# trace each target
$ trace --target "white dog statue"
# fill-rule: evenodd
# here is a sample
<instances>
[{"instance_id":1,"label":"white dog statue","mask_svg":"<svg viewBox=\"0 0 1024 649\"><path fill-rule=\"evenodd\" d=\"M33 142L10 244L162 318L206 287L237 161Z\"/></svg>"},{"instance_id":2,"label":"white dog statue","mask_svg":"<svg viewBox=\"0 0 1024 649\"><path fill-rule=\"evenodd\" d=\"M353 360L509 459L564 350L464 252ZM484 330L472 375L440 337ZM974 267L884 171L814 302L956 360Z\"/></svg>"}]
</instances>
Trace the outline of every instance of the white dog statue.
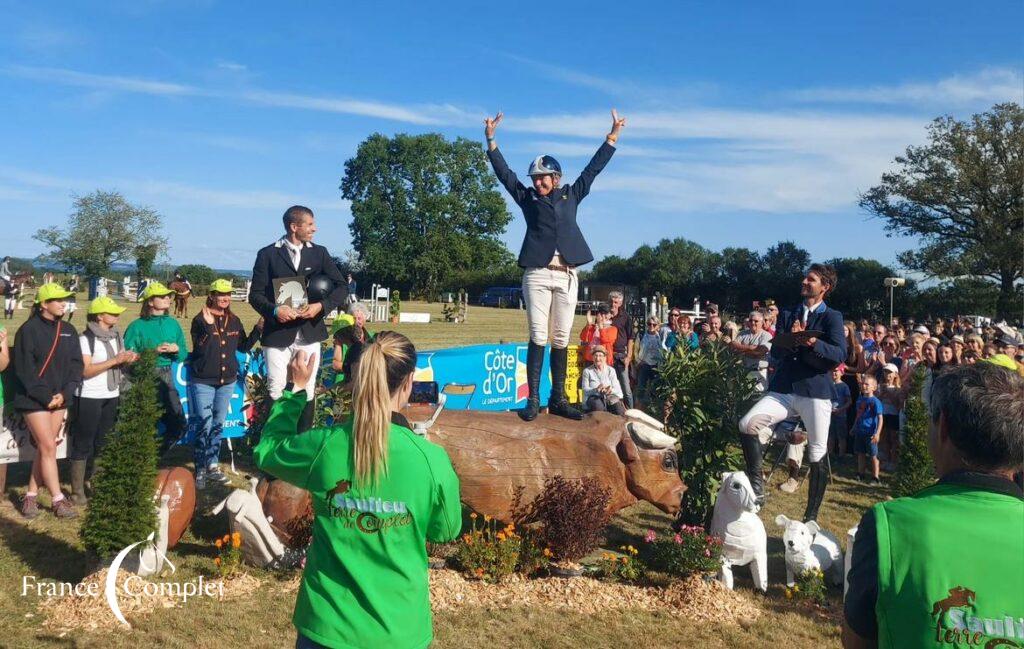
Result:
<instances>
[{"instance_id":1,"label":"white dog statue","mask_svg":"<svg viewBox=\"0 0 1024 649\"><path fill-rule=\"evenodd\" d=\"M834 586L843 582L844 563L842 550L836 537L827 531L821 529L815 521L803 523L780 514L774 519L777 525L785 528L783 537L787 578L786 586L794 586L795 577L810 569L820 569Z\"/></svg>"},{"instance_id":2,"label":"white dog statue","mask_svg":"<svg viewBox=\"0 0 1024 649\"><path fill-rule=\"evenodd\" d=\"M741 566L749 564L755 588L763 592L767 591L767 537L764 525L757 515L756 496L744 471L723 473L713 514L710 533L723 540L720 579L727 588L733 589L732 566Z\"/></svg>"},{"instance_id":3,"label":"white dog statue","mask_svg":"<svg viewBox=\"0 0 1024 649\"><path fill-rule=\"evenodd\" d=\"M258 567L276 567L285 562L286 549L273 530L268 519L264 514L262 504L256 494L257 478L250 478L250 490L235 489L212 510L213 515L219 514L225 507L228 511L231 532L240 532L242 539L242 553L246 561Z\"/></svg>"},{"instance_id":4,"label":"white dog statue","mask_svg":"<svg viewBox=\"0 0 1024 649\"><path fill-rule=\"evenodd\" d=\"M127 555L121 565L121 569L145 577L160 573L166 563L173 571L174 567L166 558L168 540L169 510L168 502L171 496L164 494L161 498L157 507L157 529L147 537L145 541L141 543L136 551Z\"/></svg>"}]
</instances>

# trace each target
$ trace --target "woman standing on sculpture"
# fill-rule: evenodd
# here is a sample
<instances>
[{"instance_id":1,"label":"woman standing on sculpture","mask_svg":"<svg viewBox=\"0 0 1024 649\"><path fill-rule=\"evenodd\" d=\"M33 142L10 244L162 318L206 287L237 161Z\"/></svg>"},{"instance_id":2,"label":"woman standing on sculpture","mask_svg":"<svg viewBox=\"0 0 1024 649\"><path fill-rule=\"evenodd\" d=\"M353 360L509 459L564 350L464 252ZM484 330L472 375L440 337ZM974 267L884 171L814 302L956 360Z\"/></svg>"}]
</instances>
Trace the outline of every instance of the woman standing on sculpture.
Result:
<instances>
[{"instance_id":1,"label":"woman standing on sculpture","mask_svg":"<svg viewBox=\"0 0 1024 649\"><path fill-rule=\"evenodd\" d=\"M305 390L315 373L318 358L298 349L288 366L288 382L280 398L275 401L254 455L258 468L311 492L314 515L312 539L292 621L300 634L295 647L427 647L432 641L426 542L448 542L457 537L462 525L459 483L445 450L415 434L400 410L409 400L416 366L416 349L404 335L382 331L364 348L358 366L352 418L341 425L296 432L306 403Z\"/></svg>"},{"instance_id":2,"label":"woman standing on sculpture","mask_svg":"<svg viewBox=\"0 0 1024 649\"><path fill-rule=\"evenodd\" d=\"M32 315L17 331L14 348L14 362L17 381L13 405L22 415L37 449L28 486L22 505L22 515L31 519L39 514L36 498L40 482L50 491L53 514L58 517L75 517L78 513L60 489L56 456L58 435L65 421L68 406L82 380L83 362L77 334L74 327L62 321L71 292L53 282L39 287Z\"/></svg>"},{"instance_id":3,"label":"woman standing on sculpture","mask_svg":"<svg viewBox=\"0 0 1024 649\"><path fill-rule=\"evenodd\" d=\"M594 180L615 153L615 144L625 123L613 108L611 130L578 179L571 186L560 186L562 169L552 156L542 155L535 158L528 171L533 186L525 187L506 163L496 144L494 132L504 117L500 112L493 118L485 119L487 154L497 177L523 212L528 227L517 262L524 272L522 285L530 337L527 359L527 379L529 394L526 407L519 412L521 418L529 422L538 416L541 370L550 324L552 345L551 358L552 391L547 405L550 413L573 419L582 419L582 413L568 403L565 393L568 347L578 295L577 268L592 261L593 256L576 221L578 205L588 194Z\"/></svg>"}]
</instances>

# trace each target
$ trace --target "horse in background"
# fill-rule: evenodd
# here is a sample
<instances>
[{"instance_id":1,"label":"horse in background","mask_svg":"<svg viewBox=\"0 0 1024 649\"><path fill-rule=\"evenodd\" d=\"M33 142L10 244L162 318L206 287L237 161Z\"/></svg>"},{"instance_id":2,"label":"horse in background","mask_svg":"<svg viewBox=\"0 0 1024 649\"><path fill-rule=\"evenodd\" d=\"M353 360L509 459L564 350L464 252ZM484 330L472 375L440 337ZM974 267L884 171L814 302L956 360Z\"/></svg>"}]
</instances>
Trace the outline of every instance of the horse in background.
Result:
<instances>
[{"instance_id":1,"label":"horse in background","mask_svg":"<svg viewBox=\"0 0 1024 649\"><path fill-rule=\"evenodd\" d=\"M22 271L24 272L13 273L9 280L0 279L0 296L10 296L15 289L21 289L34 286L34 278L32 272Z\"/></svg>"},{"instance_id":2,"label":"horse in background","mask_svg":"<svg viewBox=\"0 0 1024 649\"><path fill-rule=\"evenodd\" d=\"M174 305L173 312L175 317L187 318L188 310L188 303L191 296L191 288L188 282L183 280L176 279L169 284L168 288L174 291Z\"/></svg>"}]
</instances>

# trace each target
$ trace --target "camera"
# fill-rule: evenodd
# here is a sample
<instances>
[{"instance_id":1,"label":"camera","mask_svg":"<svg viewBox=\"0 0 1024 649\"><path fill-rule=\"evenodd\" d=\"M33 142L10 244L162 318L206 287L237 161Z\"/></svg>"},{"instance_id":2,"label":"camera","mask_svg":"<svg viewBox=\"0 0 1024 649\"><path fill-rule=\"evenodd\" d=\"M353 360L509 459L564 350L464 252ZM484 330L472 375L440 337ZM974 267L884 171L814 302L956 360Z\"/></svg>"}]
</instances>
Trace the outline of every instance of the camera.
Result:
<instances>
[{"instance_id":1,"label":"camera","mask_svg":"<svg viewBox=\"0 0 1024 649\"><path fill-rule=\"evenodd\" d=\"M906 279L899 277L891 277L883 279L883 283L884 287L891 288L904 286L906 283Z\"/></svg>"}]
</instances>

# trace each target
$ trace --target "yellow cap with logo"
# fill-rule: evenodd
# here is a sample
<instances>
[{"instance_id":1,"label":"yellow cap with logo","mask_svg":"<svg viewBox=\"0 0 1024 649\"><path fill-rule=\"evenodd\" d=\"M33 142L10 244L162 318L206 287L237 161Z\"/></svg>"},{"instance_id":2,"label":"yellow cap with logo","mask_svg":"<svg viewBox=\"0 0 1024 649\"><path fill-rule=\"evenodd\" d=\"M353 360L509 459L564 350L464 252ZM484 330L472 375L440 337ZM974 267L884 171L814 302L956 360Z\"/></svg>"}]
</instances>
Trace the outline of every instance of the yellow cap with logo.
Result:
<instances>
[{"instance_id":1,"label":"yellow cap with logo","mask_svg":"<svg viewBox=\"0 0 1024 649\"><path fill-rule=\"evenodd\" d=\"M93 315L104 314L119 315L127 309L118 305L112 298L106 296L102 296L96 298L92 301L88 310L88 314Z\"/></svg>"},{"instance_id":2,"label":"yellow cap with logo","mask_svg":"<svg viewBox=\"0 0 1024 649\"><path fill-rule=\"evenodd\" d=\"M166 296L175 292L161 283L155 281L148 284L141 294L138 299L139 302L143 302L151 298Z\"/></svg>"},{"instance_id":3,"label":"yellow cap with logo","mask_svg":"<svg viewBox=\"0 0 1024 649\"><path fill-rule=\"evenodd\" d=\"M982 359L978 362L986 362L1013 371L1017 371L1018 365L1015 360L1005 354L999 353L1001 354L994 354L988 358Z\"/></svg>"},{"instance_id":4,"label":"yellow cap with logo","mask_svg":"<svg viewBox=\"0 0 1024 649\"><path fill-rule=\"evenodd\" d=\"M209 293L231 294L234 291L230 280L224 279L216 279L209 287Z\"/></svg>"},{"instance_id":5,"label":"yellow cap with logo","mask_svg":"<svg viewBox=\"0 0 1024 649\"><path fill-rule=\"evenodd\" d=\"M58 283L52 282L41 285L38 290L35 301L37 303L43 303L52 300L65 300L75 294L66 289Z\"/></svg>"}]
</instances>

